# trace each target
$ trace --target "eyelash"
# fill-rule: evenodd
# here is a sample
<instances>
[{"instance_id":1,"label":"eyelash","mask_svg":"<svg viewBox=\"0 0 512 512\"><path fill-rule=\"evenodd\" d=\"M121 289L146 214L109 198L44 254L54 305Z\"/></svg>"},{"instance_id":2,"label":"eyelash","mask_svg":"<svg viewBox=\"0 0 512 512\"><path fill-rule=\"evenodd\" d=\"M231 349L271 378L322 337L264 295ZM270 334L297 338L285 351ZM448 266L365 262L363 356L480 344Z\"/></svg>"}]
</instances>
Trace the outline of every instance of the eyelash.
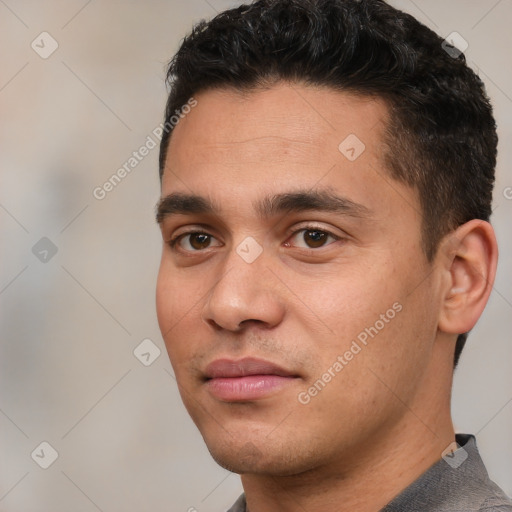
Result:
<instances>
[{"instance_id":1,"label":"eyelash","mask_svg":"<svg viewBox=\"0 0 512 512\"><path fill-rule=\"evenodd\" d=\"M337 241L341 240L343 237L335 234L330 231L315 225L308 225L287 233L287 240L297 235L298 233L312 231L317 231L323 233ZM215 238L214 236L209 233L205 231L195 230L191 230L180 234L169 240L168 244L173 250L177 250L176 247L180 240L190 235L205 235L210 237ZM183 251L190 253L198 252L203 252L203 250L199 250L191 251L183 249ZM300 248L308 250L315 251L317 248ZM332 241L330 244L323 245L318 248L318 250L333 243Z\"/></svg>"}]
</instances>

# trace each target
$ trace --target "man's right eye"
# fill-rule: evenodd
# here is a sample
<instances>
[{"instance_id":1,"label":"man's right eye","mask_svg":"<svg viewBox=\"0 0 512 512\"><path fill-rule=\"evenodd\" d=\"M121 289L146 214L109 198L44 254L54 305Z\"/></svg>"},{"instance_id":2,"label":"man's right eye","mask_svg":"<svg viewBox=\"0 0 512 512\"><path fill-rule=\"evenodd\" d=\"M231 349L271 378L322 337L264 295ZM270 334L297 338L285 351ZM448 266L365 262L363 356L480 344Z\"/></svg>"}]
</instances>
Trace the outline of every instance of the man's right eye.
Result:
<instances>
[{"instance_id":1,"label":"man's right eye","mask_svg":"<svg viewBox=\"0 0 512 512\"><path fill-rule=\"evenodd\" d=\"M182 233L169 241L170 248L176 249L176 246L183 251L194 252L203 250L213 246L221 246L222 244L216 240L213 236L207 233L194 231L195 232ZM219 243L212 245L212 241L216 241Z\"/></svg>"}]
</instances>

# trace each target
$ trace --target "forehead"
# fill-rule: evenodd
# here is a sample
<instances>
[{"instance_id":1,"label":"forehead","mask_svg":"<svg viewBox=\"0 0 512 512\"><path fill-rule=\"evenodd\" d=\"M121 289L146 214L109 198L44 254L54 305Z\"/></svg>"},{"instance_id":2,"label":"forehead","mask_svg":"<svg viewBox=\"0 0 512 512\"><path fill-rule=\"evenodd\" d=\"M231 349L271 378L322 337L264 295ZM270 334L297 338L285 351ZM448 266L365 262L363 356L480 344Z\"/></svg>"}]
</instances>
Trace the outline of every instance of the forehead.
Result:
<instances>
[{"instance_id":1,"label":"forehead","mask_svg":"<svg viewBox=\"0 0 512 512\"><path fill-rule=\"evenodd\" d=\"M295 189L312 189L319 186L336 191L353 201L365 205L370 209L381 208L383 214L392 214L391 209L408 207L419 210L417 198L414 191L392 180L387 173L384 162L384 134L388 117L388 108L383 100L336 91L329 88L280 83L268 89L241 93L230 89L206 91L196 96L197 106L179 122L171 136L162 183L162 195L178 192L200 194L217 202L227 209L240 209L271 192L289 192Z\"/></svg>"},{"instance_id":2,"label":"forehead","mask_svg":"<svg viewBox=\"0 0 512 512\"><path fill-rule=\"evenodd\" d=\"M169 162L172 166L191 164L196 161L215 157L220 164L237 166L255 163L277 164L285 160L299 164L315 162L319 156L337 158L339 154L339 144L351 135L356 137L366 146L375 151L381 145L383 129L387 120L388 110L383 100L335 91L329 88L280 83L268 89L241 92L230 89L212 90L196 95L197 105L175 128L171 138L168 152Z\"/></svg>"}]
</instances>

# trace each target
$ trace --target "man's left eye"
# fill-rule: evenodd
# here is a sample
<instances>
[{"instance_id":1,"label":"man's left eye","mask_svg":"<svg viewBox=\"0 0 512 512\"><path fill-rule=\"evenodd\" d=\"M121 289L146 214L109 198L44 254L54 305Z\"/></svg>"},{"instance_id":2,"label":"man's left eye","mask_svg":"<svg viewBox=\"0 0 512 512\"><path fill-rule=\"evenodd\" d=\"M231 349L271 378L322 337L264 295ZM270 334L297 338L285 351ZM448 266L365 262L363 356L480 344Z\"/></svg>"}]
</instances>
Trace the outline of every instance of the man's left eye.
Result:
<instances>
[{"instance_id":1,"label":"man's left eye","mask_svg":"<svg viewBox=\"0 0 512 512\"><path fill-rule=\"evenodd\" d=\"M297 231L288 239L294 241L294 243L286 242L285 245L288 246L292 245L298 247L312 249L322 247L328 245L333 242L339 240L339 237L337 237L331 233L323 230L306 228Z\"/></svg>"}]
</instances>

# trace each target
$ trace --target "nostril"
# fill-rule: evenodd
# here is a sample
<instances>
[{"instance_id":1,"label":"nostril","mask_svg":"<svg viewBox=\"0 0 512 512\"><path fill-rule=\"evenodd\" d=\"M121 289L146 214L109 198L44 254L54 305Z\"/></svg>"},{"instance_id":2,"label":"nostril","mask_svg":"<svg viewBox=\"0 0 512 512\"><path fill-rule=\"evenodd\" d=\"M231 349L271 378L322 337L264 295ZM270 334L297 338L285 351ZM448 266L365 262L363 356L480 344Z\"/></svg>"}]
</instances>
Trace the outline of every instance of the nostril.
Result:
<instances>
[{"instance_id":1,"label":"nostril","mask_svg":"<svg viewBox=\"0 0 512 512\"><path fill-rule=\"evenodd\" d=\"M211 319L207 319L202 316L203 317L201 317L204 322L215 330L217 331L223 329L223 327L216 323L215 320Z\"/></svg>"},{"instance_id":2,"label":"nostril","mask_svg":"<svg viewBox=\"0 0 512 512\"><path fill-rule=\"evenodd\" d=\"M254 323L261 326L263 324L264 326L265 322L264 321L257 319L246 319L248 320L244 320L239 324L240 328L244 327L243 323L244 324L251 323Z\"/></svg>"}]
</instances>

